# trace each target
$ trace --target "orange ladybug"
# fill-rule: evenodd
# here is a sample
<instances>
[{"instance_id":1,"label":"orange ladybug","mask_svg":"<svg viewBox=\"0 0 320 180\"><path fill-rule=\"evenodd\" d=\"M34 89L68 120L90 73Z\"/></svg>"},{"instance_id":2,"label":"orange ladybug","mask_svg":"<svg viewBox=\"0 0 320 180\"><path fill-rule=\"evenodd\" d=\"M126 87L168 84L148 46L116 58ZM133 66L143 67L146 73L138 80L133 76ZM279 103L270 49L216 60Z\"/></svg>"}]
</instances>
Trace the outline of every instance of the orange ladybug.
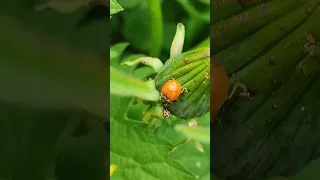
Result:
<instances>
[{"instance_id":1,"label":"orange ladybug","mask_svg":"<svg viewBox=\"0 0 320 180\"><path fill-rule=\"evenodd\" d=\"M162 102L165 102L170 104L178 99L181 94L185 92L189 92L184 88L182 88L181 84L176 80L172 79L172 80L167 81L162 88L161 93L161 98Z\"/></svg>"},{"instance_id":2,"label":"orange ladybug","mask_svg":"<svg viewBox=\"0 0 320 180\"><path fill-rule=\"evenodd\" d=\"M177 100L181 93L182 89L182 87L180 83L176 80L170 80L166 82L162 88L161 92L162 98L164 101L165 102L172 102Z\"/></svg>"},{"instance_id":3,"label":"orange ladybug","mask_svg":"<svg viewBox=\"0 0 320 180\"><path fill-rule=\"evenodd\" d=\"M211 73L210 93L210 110L212 117L212 121L214 120L220 109L224 103L228 98L229 88L228 76L223 67L215 63L216 62L212 59L211 58L210 70L212 74Z\"/></svg>"},{"instance_id":4,"label":"orange ladybug","mask_svg":"<svg viewBox=\"0 0 320 180\"><path fill-rule=\"evenodd\" d=\"M167 81L162 88L161 93L161 94L160 98L164 105L167 106L171 104L175 101L178 100L179 96L183 93L189 91L185 88L182 88L181 84L176 80L172 79L172 80ZM169 118L170 116L171 115L169 110L165 109L164 108L163 115L165 118Z\"/></svg>"}]
</instances>

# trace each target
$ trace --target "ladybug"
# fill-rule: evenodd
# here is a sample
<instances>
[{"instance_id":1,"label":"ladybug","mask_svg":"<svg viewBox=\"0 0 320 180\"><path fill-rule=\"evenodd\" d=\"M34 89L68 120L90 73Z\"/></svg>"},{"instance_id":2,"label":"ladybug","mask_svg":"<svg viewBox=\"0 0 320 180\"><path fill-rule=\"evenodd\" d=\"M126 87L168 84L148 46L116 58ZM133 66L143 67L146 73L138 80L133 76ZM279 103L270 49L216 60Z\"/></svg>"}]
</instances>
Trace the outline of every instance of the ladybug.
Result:
<instances>
[{"instance_id":1,"label":"ladybug","mask_svg":"<svg viewBox=\"0 0 320 180\"><path fill-rule=\"evenodd\" d=\"M226 72L223 67L215 63L215 62L212 58L211 61L210 70L212 73L210 87L210 111L212 114L214 118L211 120L214 120L220 109L224 103L228 98L229 90L229 83L228 76Z\"/></svg>"},{"instance_id":2,"label":"ladybug","mask_svg":"<svg viewBox=\"0 0 320 180\"><path fill-rule=\"evenodd\" d=\"M181 84L176 80L172 79L172 80L167 81L162 88L161 93L160 100L166 105L170 104L177 100L182 93L187 92L188 92L186 88L182 88Z\"/></svg>"}]
</instances>

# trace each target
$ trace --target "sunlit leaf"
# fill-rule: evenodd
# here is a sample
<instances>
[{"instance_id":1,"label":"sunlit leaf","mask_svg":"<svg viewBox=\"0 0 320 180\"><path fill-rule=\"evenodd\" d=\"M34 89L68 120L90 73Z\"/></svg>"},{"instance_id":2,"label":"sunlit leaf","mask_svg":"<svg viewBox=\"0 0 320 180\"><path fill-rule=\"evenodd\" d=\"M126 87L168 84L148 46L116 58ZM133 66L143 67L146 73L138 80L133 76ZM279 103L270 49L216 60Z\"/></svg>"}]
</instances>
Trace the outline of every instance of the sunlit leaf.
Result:
<instances>
[{"instance_id":1,"label":"sunlit leaf","mask_svg":"<svg viewBox=\"0 0 320 180\"><path fill-rule=\"evenodd\" d=\"M112 15L120 12L124 10L123 9L119 3L115 0L111 0L110 3L110 15Z\"/></svg>"},{"instance_id":2,"label":"sunlit leaf","mask_svg":"<svg viewBox=\"0 0 320 180\"><path fill-rule=\"evenodd\" d=\"M121 96L136 96L146 100L157 101L159 100L160 96L159 92L155 89L154 81L150 81L144 82L141 80L118 70L112 66L110 68L110 89L111 94L115 94Z\"/></svg>"}]
</instances>

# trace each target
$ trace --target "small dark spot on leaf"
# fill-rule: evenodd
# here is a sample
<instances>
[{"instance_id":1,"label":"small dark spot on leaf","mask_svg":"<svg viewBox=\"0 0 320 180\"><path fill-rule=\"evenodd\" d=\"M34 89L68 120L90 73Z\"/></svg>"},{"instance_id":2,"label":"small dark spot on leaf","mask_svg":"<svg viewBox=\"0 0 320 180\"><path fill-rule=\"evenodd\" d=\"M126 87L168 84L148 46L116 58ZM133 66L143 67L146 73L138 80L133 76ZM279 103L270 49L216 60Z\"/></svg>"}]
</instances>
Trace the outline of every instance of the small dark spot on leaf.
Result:
<instances>
[{"instance_id":1,"label":"small dark spot on leaf","mask_svg":"<svg viewBox=\"0 0 320 180\"><path fill-rule=\"evenodd\" d=\"M257 95L258 91L257 89L251 88L247 88L248 91L250 95L250 97L255 97Z\"/></svg>"},{"instance_id":2,"label":"small dark spot on leaf","mask_svg":"<svg viewBox=\"0 0 320 180\"><path fill-rule=\"evenodd\" d=\"M283 31L284 25L284 24L281 24L279 27L280 32L282 29Z\"/></svg>"},{"instance_id":3,"label":"small dark spot on leaf","mask_svg":"<svg viewBox=\"0 0 320 180\"><path fill-rule=\"evenodd\" d=\"M314 33L313 33L309 30L305 30L305 34L303 35L305 35L305 39L311 44L315 44L316 40L315 39Z\"/></svg>"},{"instance_id":4,"label":"small dark spot on leaf","mask_svg":"<svg viewBox=\"0 0 320 180\"><path fill-rule=\"evenodd\" d=\"M264 2L261 6L260 10L261 16L264 16L265 11L267 7L267 4L265 3Z\"/></svg>"},{"instance_id":5,"label":"small dark spot on leaf","mask_svg":"<svg viewBox=\"0 0 320 180\"><path fill-rule=\"evenodd\" d=\"M274 84L277 84L279 82L276 80L272 80L273 85Z\"/></svg>"},{"instance_id":6,"label":"small dark spot on leaf","mask_svg":"<svg viewBox=\"0 0 320 180\"><path fill-rule=\"evenodd\" d=\"M229 125L233 122L229 119L227 121L226 119L226 124Z\"/></svg>"},{"instance_id":7,"label":"small dark spot on leaf","mask_svg":"<svg viewBox=\"0 0 320 180\"><path fill-rule=\"evenodd\" d=\"M311 14L312 10L312 8L308 8L306 12L307 12L307 15Z\"/></svg>"},{"instance_id":8,"label":"small dark spot on leaf","mask_svg":"<svg viewBox=\"0 0 320 180\"><path fill-rule=\"evenodd\" d=\"M277 104L273 104L272 108L273 106L273 110L274 109L278 108L278 105Z\"/></svg>"},{"instance_id":9,"label":"small dark spot on leaf","mask_svg":"<svg viewBox=\"0 0 320 180\"><path fill-rule=\"evenodd\" d=\"M188 59L186 58L183 60L186 65L188 63Z\"/></svg>"},{"instance_id":10,"label":"small dark spot on leaf","mask_svg":"<svg viewBox=\"0 0 320 180\"><path fill-rule=\"evenodd\" d=\"M247 139L248 137L248 139L252 137L252 133L249 129L248 134Z\"/></svg>"},{"instance_id":11,"label":"small dark spot on leaf","mask_svg":"<svg viewBox=\"0 0 320 180\"><path fill-rule=\"evenodd\" d=\"M210 76L210 75L206 70L205 72L205 79L209 80Z\"/></svg>"},{"instance_id":12,"label":"small dark spot on leaf","mask_svg":"<svg viewBox=\"0 0 320 180\"><path fill-rule=\"evenodd\" d=\"M268 64L272 66L276 65L275 64L275 61L274 56L271 56L268 61Z\"/></svg>"}]
</instances>

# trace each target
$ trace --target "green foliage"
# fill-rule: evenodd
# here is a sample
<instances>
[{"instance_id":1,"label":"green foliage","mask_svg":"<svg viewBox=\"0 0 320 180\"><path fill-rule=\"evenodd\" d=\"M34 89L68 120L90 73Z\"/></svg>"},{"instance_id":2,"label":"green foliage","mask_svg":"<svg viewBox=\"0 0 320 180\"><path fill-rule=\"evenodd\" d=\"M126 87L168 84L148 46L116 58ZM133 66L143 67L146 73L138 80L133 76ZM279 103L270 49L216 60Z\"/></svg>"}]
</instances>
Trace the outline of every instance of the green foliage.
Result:
<instances>
[{"instance_id":1,"label":"green foliage","mask_svg":"<svg viewBox=\"0 0 320 180\"><path fill-rule=\"evenodd\" d=\"M181 165L168 156L168 152L173 145L164 140L153 135L149 135L147 132L146 125L139 125L133 124L123 119L111 119L111 133L112 133L110 141L110 163L115 164L120 168L114 173L125 179L163 179L168 179L172 178L181 180L185 179L190 180L194 179L193 175ZM125 108L121 103L120 108ZM113 175L110 179L114 179ZM114 104L114 101L110 102Z\"/></svg>"},{"instance_id":2,"label":"green foliage","mask_svg":"<svg viewBox=\"0 0 320 180\"><path fill-rule=\"evenodd\" d=\"M191 171L198 175L200 180L210 180L209 172L210 174L210 160L209 162L210 154L210 144L203 144L204 153L200 153L194 146L194 141L189 141L188 143L178 148L172 153L169 155L172 157L178 162L182 164ZM174 127L183 124L184 120L174 121L170 119L158 122L156 130L156 135L164 139L173 144L179 143L186 137L182 132L176 131ZM206 128L210 127L210 113L208 113L202 117L201 116L200 123L200 127ZM208 135L202 136L208 139Z\"/></svg>"},{"instance_id":3,"label":"green foliage","mask_svg":"<svg viewBox=\"0 0 320 180\"><path fill-rule=\"evenodd\" d=\"M312 161L298 173L296 175L287 177L282 176L270 178L260 179L258 180L316 180L320 178L318 171L319 171L320 164L320 160L318 159Z\"/></svg>"},{"instance_id":4,"label":"green foliage","mask_svg":"<svg viewBox=\"0 0 320 180\"><path fill-rule=\"evenodd\" d=\"M172 3L172 1L131 1L119 0L119 4L125 8L123 12L113 17L111 21L113 27L111 32L113 43L111 50L111 69L115 70L124 76L120 78L115 73L111 74L111 80L118 84L127 79L128 82L122 83L121 94L119 89L111 87L111 92L116 93L111 95L110 124L111 143L110 163L119 167L111 177L111 180L122 179L138 180L143 179L149 180L150 179L199 179L206 180L210 178L209 173L210 168L209 163L210 156L209 149L209 144L203 144L204 154L198 151L193 143L194 139L208 142L209 114L201 118L201 122L197 132L192 129L182 127L181 132L175 130L176 125L186 124L186 120L177 120L173 117L167 120L163 119L162 113L163 107L155 102L141 100L145 99L148 92L152 92L155 84L153 80L147 80L150 78L154 79L159 69L137 65L140 61L149 66L148 62L138 59L145 57L145 60L149 60L142 54L136 54L139 53L152 54L154 58L168 57L173 37L178 21L168 22L164 9L170 7L164 3ZM153 87L139 95L133 86L138 86L140 82L146 82ZM175 146L187 137L191 137L193 141L190 141L169 154ZM201 20L195 20L196 22L204 24ZM163 64L158 62L157 67ZM124 40L131 44L123 43ZM183 11L179 4L175 3ZM158 6L153 6L154 2ZM199 41L206 37L202 37ZM167 33L171 34L169 37Z\"/></svg>"},{"instance_id":5,"label":"green foliage","mask_svg":"<svg viewBox=\"0 0 320 180\"><path fill-rule=\"evenodd\" d=\"M106 168L103 163L108 141L108 135L101 126L102 121L106 121L109 116L105 110L109 108L108 95L109 88L106 83L109 79L109 73L106 67L106 59L99 55L107 51L109 36L107 29L108 15L99 20L88 23L82 20L88 18L87 14L92 8L85 6L69 14L63 14L48 8L36 11L36 1L14 0L13 1L0 1L0 35L1 39L0 46L1 51L0 55L1 61L0 65L1 101L0 110L1 114L0 127L0 137L1 141L0 152L0 179L31 179L35 180L54 179L104 179L106 172ZM83 127L89 131L79 131Z\"/></svg>"},{"instance_id":6,"label":"green foliage","mask_svg":"<svg viewBox=\"0 0 320 180\"><path fill-rule=\"evenodd\" d=\"M118 44L110 49L111 64L110 71L110 93L113 94L121 96L136 96L145 100L158 101L160 97L159 93L155 88L153 81L150 81L144 82L141 80L123 72L122 72L113 66L117 66L117 61L119 58L122 52L127 44Z\"/></svg>"},{"instance_id":7,"label":"green foliage","mask_svg":"<svg viewBox=\"0 0 320 180\"><path fill-rule=\"evenodd\" d=\"M210 165L216 175L234 179L249 179L268 178L276 176L293 176L319 155L319 110L319 83L320 67L319 58L310 56L304 47L308 40L305 35L307 30L312 32L316 40L320 33L320 27L317 23L320 16L319 1L278 1L274 0L264 4L261 0L258 6L241 6L240 11L236 8L228 15L213 23L211 41L215 43L211 47L213 51L212 55L216 62L224 66L229 76L231 87L237 83L243 84L246 89L239 88L231 99L226 102L218 117L218 123L213 128L211 135L213 139L211 155L216 163ZM229 1L228 7L240 5L235 1ZM222 4L215 4L213 8L223 9ZM242 96L247 89L250 97Z\"/></svg>"},{"instance_id":8,"label":"green foliage","mask_svg":"<svg viewBox=\"0 0 320 180\"><path fill-rule=\"evenodd\" d=\"M180 132L184 134L188 137L193 138L191 139L202 141L200 142L210 143L210 128L195 128L189 127L185 125L176 125L175 128L178 132Z\"/></svg>"},{"instance_id":9,"label":"green foliage","mask_svg":"<svg viewBox=\"0 0 320 180\"><path fill-rule=\"evenodd\" d=\"M175 137L184 137L184 135L174 130L174 126L169 128L165 126L158 126L155 131L161 131L164 129L171 129L171 133L166 133L167 137L172 136L173 141L167 141L161 138L161 134L156 135L149 127L149 126L142 121L141 122L143 110L147 107L143 103L133 104L133 97L138 95L133 93L130 97L124 97L112 95L110 103L111 104L110 115L111 121L110 125L111 133L110 146L111 144L110 163L118 166L118 168L111 179L140 179L161 178L169 179L173 177L176 179L193 179L196 177L190 172L199 173L198 168L193 167L200 163L204 172L209 172L209 167L208 154L202 156L190 143L185 150L191 151L191 155L195 157L195 160L191 161L193 165L192 168L193 172L183 167L191 163L188 161L181 161L180 165L175 158L168 156L169 151L173 148L174 144L171 143L178 143L175 139ZM124 66L119 66L120 62L120 58L126 44L117 44L111 48L113 53L111 61L113 66L117 66L121 72L128 67ZM197 133L192 132L191 137L195 136L206 140L210 136L205 135L203 131L200 128ZM128 73L126 77L114 79L114 82L122 81L128 77L134 77ZM134 88L129 83L122 87L128 87L124 90L130 89L130 92L134 92ZM128 72L133 73L141 68L135 68ZM209 152L209 145L205 145L206 152ZM209 122L209 114L203 121ZM117 76L114 72L111 76L111 81L113 80L113 76ZM188 131L184 131L188 137L190 133ZM197 159L198 155L199 156L202 157L202 160ZM147 71L141 71L143 72L148 74ZM135 173L135 177L131 175Z\"/></svg>"},{"instance_id":10,"label":"green foliage","mask_svg":"<svg viewBox=\"0 0 320 180\"><path fill-rule=\"evenodd\" d=\"M129 0L120 0L119 2L126 10L114 16L111 22L112 40L114 44L122 41L130 42L130 46L128 50L135 53L144 53L150 55L151 50L152 51L156 52L159 47L160 49L159 53L152 54L151 56L155 56L162 60L168 59L172 40L175 34L177 23L181 22L185 25L187 34L186 35L184 51L190 50L192 48L198 43L210 36L209 30L209 22L208 20L210 11L209 6L201 2L195 1L178 1L166 0L160 1L161 9L150 9L151 1ZM195 10L192 13L185 8L185 5ZM198 16L207 18L207 22L202 19L204 18L197 18ZM160 33L161 30L164 33Z\"/></svg>"},{"instance_id":11,"label":"green foliage","mask_svg":"<svg viewBox=\"0 0 320 180\"><path fill-rule=\"evenodd\" d=\"M141 118L133 117L143 113L142 112L144 107L135 109L130 116L127 116L127 110L133 107L132 103L133 99L130 97L123 97L111 95L110 105L111 103L110 118L111 119L110 126L111 131L110 146L110 163L118 165L118 169L110 179L144 179L161 178L169 179L173 177L180 179L194 179L194 175L189 171L172 159L174 158L168 157L168 153L173 146L172 144L156 136L148 129L148 125L142 122ZM124 87L131 92L134 92L134 88L130 85L133 81L129 82ZM124 81L125 77L121 79L114 79L114 82ZM111 81L113 80L113 76L117 76L117 74L111 74ZM132 75L128 74L125 76L129 77ZM132 97L138 94L131 94ZM114 59L110 60L115 63ZM111 89L115 88L113 85ZM116 58L118 57L114 56L112 57Z\"/></svg>"}]
</instances>

